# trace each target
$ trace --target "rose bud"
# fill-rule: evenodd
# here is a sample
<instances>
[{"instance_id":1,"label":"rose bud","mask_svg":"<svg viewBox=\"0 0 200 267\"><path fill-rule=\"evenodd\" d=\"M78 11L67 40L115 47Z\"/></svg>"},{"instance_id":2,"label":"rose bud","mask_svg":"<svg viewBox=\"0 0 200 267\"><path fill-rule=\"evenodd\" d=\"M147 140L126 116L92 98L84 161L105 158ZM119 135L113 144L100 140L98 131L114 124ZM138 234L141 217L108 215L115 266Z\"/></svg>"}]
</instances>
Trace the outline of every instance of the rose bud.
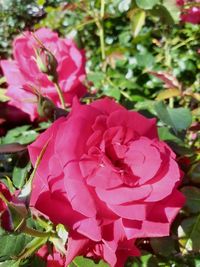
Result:
<instances>
[{"instance_id":1,"label":"rose bud","mask_svg":"<svg viewBox=\"0 0 200 267\"><path fill-rule=\"evenodd\" d=\"M49 99L45 97L41 96L39 96L38 99L38 115L39 113L40 117L47 118L52 120L54 117L54 112L56 107L55 106L53 102Z\"/></svg>"},{"instance_id":2,"label":"rose bud","mask_svg":"<svg viewBox=\"0 0 200 267\"><path fill-rule=\"evenodd\" d=\"M4 184L0 182L0 219L2 228L3 228L7 231L17 231L24 227L25 223L25 220L27 216L27 210L24 204L19 202L15 197L15 196L10 193L8 189Z\"/></svg>"},{"instance_id":3,"label":"rose bud","mask_svg":"<svg viewBox=\"0 0 200 267\"><path fill-rule=\"evenodd\" d=\"M58 63L54 55L44 47L41 47L35 50L36 54L36 62L38 67L41 72L47 74L50 81L51 80L53 82L57 82L58 77L57 70Z\"/></svg>"}]
</instances>

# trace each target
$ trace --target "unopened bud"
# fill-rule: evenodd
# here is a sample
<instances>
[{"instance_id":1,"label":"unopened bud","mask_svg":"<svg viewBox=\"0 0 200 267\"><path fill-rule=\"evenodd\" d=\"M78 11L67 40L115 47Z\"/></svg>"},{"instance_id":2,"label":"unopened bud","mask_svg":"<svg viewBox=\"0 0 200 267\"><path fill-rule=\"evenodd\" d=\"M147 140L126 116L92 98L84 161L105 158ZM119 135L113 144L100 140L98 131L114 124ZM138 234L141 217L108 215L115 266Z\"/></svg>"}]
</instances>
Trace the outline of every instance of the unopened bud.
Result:
<instances>
[{"instance_id":1,"label":"unopened bud","mask_svg":"<svg viewBox=\"0 0 200 267\"><path fill-rule=\"evenodd\" d=\"M48 78L52 81L56 81L57 79L57 70L56 70L58 65L57 61L55 57L50 51L43 47L38 48L40 49L36 49L36 62L38 67L40 71L48 75Z\"/></svg>"},{"instance_id":2,"label":"unopened bud","mask_svg":"<svg viewBox=\"0 0 200 267\"><path fill-rule=\"evenodd\" d=\"M49 99L45 97L41 96L39 97L38 106L38 112L40 116L45 118L52 119L53 119L54 115L55 106L53 102Z\"/></svg>"}]
</instances>

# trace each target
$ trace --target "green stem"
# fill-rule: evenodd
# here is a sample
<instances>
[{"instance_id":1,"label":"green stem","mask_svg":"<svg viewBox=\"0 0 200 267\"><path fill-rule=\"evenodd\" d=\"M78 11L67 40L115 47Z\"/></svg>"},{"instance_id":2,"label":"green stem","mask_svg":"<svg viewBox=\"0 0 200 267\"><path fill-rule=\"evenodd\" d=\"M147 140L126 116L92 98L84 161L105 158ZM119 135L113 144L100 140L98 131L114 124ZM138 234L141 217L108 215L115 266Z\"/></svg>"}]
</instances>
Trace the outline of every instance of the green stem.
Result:
<instances>
[{"instance_id":1,"label":"green stem","mask_svg":"<svg viewBox=\"0 0 200 267\"><path fill-rule=\"evenodd\" d=\"M172 46L172 50L175 50L181 47L186 45L188 43L194 40L194 37L191 37L189 38L184 41L173 47Z\"/></svg>"},{"instance_id":2,"label":"green stem","mask_svg":"<svg viewBox=\"0 0 200 267\"><path fill-rule=\"evenodd\" d=\"M169 106L170 108L174 108L174 98L172 97L170 98L169 99Z\"/></svg>"},{"instance_id":3,"label":"green stem","mask_svg":"<svg viewBox=\"0 0 200 267\"><path fill-rule=\"evenodd\" d=\"M103 19L105 11L105 1L103 0L101 0L101 8L100 13L101 19Z\"/></svg>"},{"instance_id":4,"label":"green stem","mask_svg":"<svg viewBox=\"0 0 200 267\"><path fill-rule=\"evenodd\" d=\"M101 0L100 14L100 18L97 14L96 17L96 24L99 30L99 34L100 44L102 60L105 60L105 51L104 34L103 21L105 9L105 1L103 0Z\"/></svg>"},{"instance_id":5,"label":"green stem","mask_svg":"<svg viewBox=\"0 0 200 267\"><path fill-rule=\"evenodd\" d=\"M100 27L99 25L99 29L100 43L101 50L102 60L106 59L105 58L105 51L104 36L104 30L101 24L102 23L99 23Z\"/></svg>"},{"instance_id":6,"label":"green stem","mask_svg":"<svg viewBox=\"0 0 200 267\"><path fill-rule=\"evenodd\" d=\"M8 201L2 193L0 191L0 198L7 206L9 202Z\"/></svg>"},{"instance_id":7,"label":"green stem","mask_svg":"<svg viewBox=\"0 0 200 267\"><path fill-rule=\"evenodd\" d=\"M58 236L54 233L50 232L43 232L36 230L32 228L30 228L26 226L22 229L22 232L31 236L36 237L56 237Z\"/></svg>"},{"instance_id":8,"label":"green stem","mask_svg":"<svg viewBox=\"0 0 200 267\"><path fill-rule=\"evenodd\" d=\"M68 33L74 29L79 30L85 26L90 24L95 23L96 20L95 19L91 19L91 20L81 23L68 29L67 32Z\"/></svg>"},{"instance_id":9,"label":"green stem","mask_svg":"<svg viewBox=\"0 0 200 267\"><path fill-rule=\"evenodd\" d=\"M58 94L61 104L62 108L65 109L65 105L64 96L62 90L59 85L58 82L55 82L54 84Z\"/></svg>"}]
</instances>

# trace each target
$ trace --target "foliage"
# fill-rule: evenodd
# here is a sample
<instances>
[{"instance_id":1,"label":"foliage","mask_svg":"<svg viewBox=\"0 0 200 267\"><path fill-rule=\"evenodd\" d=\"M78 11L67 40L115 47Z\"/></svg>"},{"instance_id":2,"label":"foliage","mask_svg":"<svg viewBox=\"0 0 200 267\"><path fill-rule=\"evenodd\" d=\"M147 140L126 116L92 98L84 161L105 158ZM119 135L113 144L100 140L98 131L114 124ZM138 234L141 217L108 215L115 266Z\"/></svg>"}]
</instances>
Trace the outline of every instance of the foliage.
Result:
<instances>
[{"instance_id":1,"label":"foliage","mask_svg":"<svg viewBox=\"0 0 200 267\"><path fill-rule=\"evenodd\" d=\"M0 33L0 55L3 57L9 56L11 52L10 50L13 40L16 35L21 33L25 29L29 29L39 20L44 17L45 13L42 5L45 3L50 5L55 6L62 1L56 0L41 1L33 0L2 0L0 3L0 26L1 24Z\"/></svg>"}]
</instances>

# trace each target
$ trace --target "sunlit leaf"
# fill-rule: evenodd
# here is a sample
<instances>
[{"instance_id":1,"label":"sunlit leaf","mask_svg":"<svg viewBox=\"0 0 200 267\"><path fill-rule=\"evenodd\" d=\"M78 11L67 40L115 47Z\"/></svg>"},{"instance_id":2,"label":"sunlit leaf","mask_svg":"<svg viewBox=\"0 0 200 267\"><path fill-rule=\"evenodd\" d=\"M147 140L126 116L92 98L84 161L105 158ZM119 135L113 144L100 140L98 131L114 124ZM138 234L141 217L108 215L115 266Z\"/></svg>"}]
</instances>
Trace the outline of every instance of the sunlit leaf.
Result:
<instances>
[{"instance_id":1,"label":"sunlit leaf","mask_svg":"<svg viewBox=\"0 0 200 267\"><path fill-rule=\"evenodd\" d=\"M6 97L6 91L8 90L1 88L0 89L0 100L1 102L5 102L9 100L10 99L7 95Z\"/></svg>"},{"instance_id":2,"label":"sunlit leaf","mask_svg":"<svg viewBox=\"0 0 200 267\"><path fill-rule=\"evenodd\" d=\"M32 239L33 238L24 234L19 234L17 235L9 233L10 234L4 234L0 236L0 261L2 261L10 259L17 256L23 249Z\"/></svg>"},{"instance_id":3,"label":"sunlit leaf","mask_svg":"<svg viewBox=\"0 0 200 267\"><path fill-rule=\"evenodd\" d=\"M159 102L155 104L155 108L158 116L163 122L172 127L175 132L185 130L191 125L192 121L192 117L191 113L189 109L180 107L181 108L170 108L166 106L165 106L163 102Z\"/></svg>"},{"instance_id":4,"label":"sunlit leaf","mask_svg":"<svg viewBox=\"0 0 200 267\"><path fill-rule=\"evenodd\" d=\"M179 89L175 88L171 88L171 89L164 90L159 93L156 98L156 100L159 100L157 101L168 99L172 97L179 96L181 95L181 93Z\"/></svg>"},{"instance_id":5,"label":"sunlit leaf","mask_svg":"<svg viewBox=\"0 0 200 267\"><path fill-rule=\"evenodd\" d=\"M181 225L178 227L178 231L179 241L181 245L180 248L183 254L186 254L191 251L196 252L200 252L200 241L199 243L200 237L200 214L199 216L191 217L186 219L182 221Z\"/></svg>"},{"instance_id":6,"label":"sunlit leaf","mask_svg":"<svg viewBox=\"0 0 200 267\"><path fill-rule=\"evenodd\" d=\"M81 257L77 257L73 260L73 264L69 267L77 266L75 267L96 267L94 266L99 267L108 267L109 265L102 261L98 262L100 263L95 264L93 260L85 258L80 256Z\"/></svg>"},{"instance_id":7,"label":"sunlit leaf","mask_svg":"<svg viewBox=\"0 0 200 267\"><path fill-rule=\"evenodd\" d=\"M136 2L137 6L143 9L152 9L155 5L159 3L159 0L136 0Z\"/></svg>"},{"instance_id":8,"label":"sunlit leaf","mask_svg":"<svg viewBox=\"0 0 200 267\"><path fill-rule=\"evenodd\" d=\"M131 18L131 27L133 36L136 37L138 35L145 23L145 20L146 14L144 10L137 9L133 14Z\"/></svg>"},{"instance_id":9,"label":"sunlit leaf","mask_svg":"<svg viewBox=\"0 0 200 267\"><path fill-rule=\"evenodd\" d=\"M26 258L31 256L36 251L44 244L47 242L48 238L46 237L37 237L32 240L24 247L23 251L18 255L17 256L18 259L26 259Z\"/></svg>"},{"instance_id":10,"label":"sunlit leaf","mask_svg":"<svg viewBox=\"0 0 200 267\"><path fill-rule=\"evenodd\" d=\"M181 190L186 197L186 200L185 207L189 212L194 213L199 213L200 211L200 189L196 187L192 186L186 186L181 189Z\"/></svg>"},{"instance_id":11,"label":"sunlit leaf","mask_svg":"<svg viewBox=\"0 0 200 267\"><path fill-rule=\"evenodd\" d=\"M9 261L0 262L0 267L19 267L20 265L20 261L18 260L7 260Z\"/></svg>"},{"instance_id":12,"label":"sunlit leaf","mask_svg":"<svg viewBox=\"0 0 200 267\"><path fill-rule=\"evenodd\" d=\"M172 0L163 0L162 2L163 6L165 6L169 12L171 16L174 20L176 22L180 21L179 20L180 10L177 4L176 5L176 1Z\"/></svg>"}]
</instances>

